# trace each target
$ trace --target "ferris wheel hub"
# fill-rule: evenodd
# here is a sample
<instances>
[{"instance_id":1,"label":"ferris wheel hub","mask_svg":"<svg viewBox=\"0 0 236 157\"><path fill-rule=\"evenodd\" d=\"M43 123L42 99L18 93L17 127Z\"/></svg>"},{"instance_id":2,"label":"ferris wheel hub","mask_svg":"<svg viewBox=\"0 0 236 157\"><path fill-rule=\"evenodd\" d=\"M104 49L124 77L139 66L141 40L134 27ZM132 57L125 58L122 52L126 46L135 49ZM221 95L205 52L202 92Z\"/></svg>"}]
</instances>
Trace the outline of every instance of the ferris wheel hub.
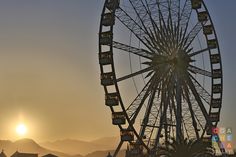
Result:
<instances>
[{"instance_id":1,"label":"ferris wheel hub","mask_svg":"<svg viewBox=\"0 0 236 157\"><path fill-rule=\"evenodd\" d=\"M187 70L189 66L192 61L191 59L185 52L181 51L176 51L178 52L175 52L170 55L161 55L155 54L153 57L151 62L146 62L142 64L144 64L154 67L154 69L158 70L162 69L171 68L173 72L174 71L178 70L179 71L187 71Z\"/></svg>"}]
</instances>

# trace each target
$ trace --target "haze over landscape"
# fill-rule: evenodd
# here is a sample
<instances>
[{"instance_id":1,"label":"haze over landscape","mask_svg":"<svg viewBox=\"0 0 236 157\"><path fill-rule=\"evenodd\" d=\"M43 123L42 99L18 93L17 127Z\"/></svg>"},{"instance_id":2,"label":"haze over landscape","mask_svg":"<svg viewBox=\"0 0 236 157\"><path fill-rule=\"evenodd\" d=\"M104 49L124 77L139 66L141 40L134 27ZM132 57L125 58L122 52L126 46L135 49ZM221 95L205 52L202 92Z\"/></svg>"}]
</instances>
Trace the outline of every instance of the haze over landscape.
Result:
<instances>
[{"instance_id":1,"label":"haze over landscape","mask_svg":"<svg viewBox=\"0 0 236 157\"><path fill-rule=\"evenodd\" d=\"M107 155L107 151L113 152L112 151L118 142L118 138L102 138L92 141L88 142L84 141L67 139L65 140L60 140L53 142L36 143L34 140L30 139L24 139L18 140L14 142L7 140L0 140L0 148L9 156L13 154L16 150L20 152L35 153L36 153L40 156L42 156L50 153L62 157L100 157Z\"/></svg>"},{"instance_id":2,"label":"haze over landscape","mask_svg":"<svg viewBox=\"0 0 236 157\"><path fill-rule=\"evenodd\" d=\"M39 153L41 155L49 153L53 153L63 157L97 157L104 156L108 150L113 150L116 146L119 140L119 129L111 124L111 114L109 110L104 104L104 94L103 89L100 84L100 75L98 59L98 33L100 16L104 0L39 0L0 0L0 103L0 149L4 149L7 154L10 155L17 150L22 151ZM228 0L223 5L221 0L205 0L215 25L220 43L223 64L224 80L223 106L219 126L232 127L234 136L234 142L236 145L236 127L235 118L236 104L235 106L236 80L235 61L236 55L234 46L236 33L235 34L236 23L232 15L236 14L235 8L236 4L236 0ZM27 127L27 133L16 133L16 126L22 123Z\"/></svg>"}]
</instances>

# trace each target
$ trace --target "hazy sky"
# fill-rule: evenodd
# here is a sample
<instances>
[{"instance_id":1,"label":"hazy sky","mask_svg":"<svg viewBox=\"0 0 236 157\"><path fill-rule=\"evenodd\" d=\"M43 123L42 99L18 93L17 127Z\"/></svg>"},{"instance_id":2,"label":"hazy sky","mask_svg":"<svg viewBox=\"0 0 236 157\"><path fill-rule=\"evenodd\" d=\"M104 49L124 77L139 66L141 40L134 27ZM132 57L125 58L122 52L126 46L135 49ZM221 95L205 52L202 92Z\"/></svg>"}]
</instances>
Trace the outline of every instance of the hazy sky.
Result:
<instances>
[{"instance_id":1,"label":"hazy sky","mask_svg":"<svg viewBox=\"0 0 236 157\"><path fill-rule=\"evenodd\" d=\"M119 133L119 129L111 125L111 119L110 112L104 104L104 94L103 89L100 85L99 75L100 75L97 56L98 48L98 32L100 16L104 0L0 0L0 107L0 139L9 139L13 140L17 139L15 132L15 125L22 121L28 125L29 129L29 133L27 137L40 141L52 140L68 138L72 138L88 140L105 136L117 136ZM220 126L232 126L236 133L235 115L236 107L235 103L236 89L236 72L235 67L236 51L235 53L236 21L234 15L236 15L236 0L205 0L214 22L218 34L223 62L224 82L224 99Z\"/></svg>"}]
</instances>

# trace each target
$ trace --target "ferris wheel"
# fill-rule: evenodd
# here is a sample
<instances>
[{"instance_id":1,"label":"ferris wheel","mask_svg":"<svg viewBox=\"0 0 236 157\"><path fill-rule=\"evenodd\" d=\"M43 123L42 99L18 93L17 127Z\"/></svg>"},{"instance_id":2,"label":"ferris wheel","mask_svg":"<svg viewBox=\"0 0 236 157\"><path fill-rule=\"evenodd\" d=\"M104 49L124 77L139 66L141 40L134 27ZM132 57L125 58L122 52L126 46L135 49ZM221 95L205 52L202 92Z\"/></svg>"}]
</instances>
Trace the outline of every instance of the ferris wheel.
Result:
<instances>
[{"instance_id":1,"label":"ferris wheel","mask_svg":"<svg viewBox=\"0 0 236 157\"><path fill-rule=\"evenodd\" d=\"M134 154L151 154L157 150L158 146L173 138L177 140L184 138L190 139L194 138L198 139L211 137L211 129L216 126L220 119L220 112L222 104L222 95L223 85L222 66L219 46L215 29L211 17L203 0L105 0L101 18L99 33L99 60L101 75L101 83L104 88L105 94L105 105L109 107L112 113L112 124L118 126L120 130L120 142L113 156L116 156L123 144L127 142L129 146L129 153Z\"/></svg>"}]
</instances>

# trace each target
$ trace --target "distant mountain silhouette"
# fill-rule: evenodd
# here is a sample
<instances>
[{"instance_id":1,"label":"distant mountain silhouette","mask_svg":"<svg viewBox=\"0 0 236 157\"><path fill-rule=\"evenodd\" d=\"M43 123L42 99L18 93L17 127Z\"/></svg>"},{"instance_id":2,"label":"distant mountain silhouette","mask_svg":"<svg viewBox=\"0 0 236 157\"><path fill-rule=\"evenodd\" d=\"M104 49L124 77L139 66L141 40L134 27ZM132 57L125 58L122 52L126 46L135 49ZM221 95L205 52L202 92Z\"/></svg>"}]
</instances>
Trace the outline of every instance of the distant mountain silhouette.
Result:
<instances>
[{"instance_id":1,"label":"distant mountain silhouette","mask_svg":"<svg viewBox=\"0 0 236 157\"><path fill-rule=\"evenodd\" d=\"M90 141L91 143L96 144L101 144L109 146L113 148L117 146L120 140L120 137L102 137L104 138L100 138L95 140Z\"/></svg>"},{"instance_id":2,"label":"distant mountain silhouette","mask_svg":"<svg viewBox=\"0 0 236 157\"><path fill-rule=\"evenodd\" d=\"M8 147L13 143L9 140L0 140L0 148L6 148Z\"/></svg>"},{"instance_id":3,"label":"distant mountain silhouette","mask_svg":"<svg viewBox=\"0 0 236 157\"><path fill-rule=\"evenodd\" d=\"M119 137L104 137L106 138L101 138L96 140L90 141L89 142L85 141L69 139L62 140L58 140L54 142L50 142L40 143L42 146L48 148L52 150L61 151L67 154L74 155L79 154L77 153L84 155L91 153L91 152L100 151L112 150L115 149L119 141Z\"/></svg>"},{"instance_id":4,"label":"distant mountain silhouette","mask_svg":"<svg viewBox=\"0 0 236 157\"><path fill-rule=\"evenodd\" d=\"M57 155L59 157L106 157L108 153L109 152L113 153L119 141L119 137L104 137L106 138L101 138L96 140L90 141L89 142L77 140L68 139L64 140L60 140L53 142L47 142L39 144L34 141L35 140L29 139L24 139L18 140L14 142L7 140L0 140L0 150L4 150L4 151L8 157L9 157L14 153L17 151L27 153L37 153L40 157L44 155L49 153ZM123 157L125 152L124 150L119 153L118 157Z\"/></svg>"},{"instance_id":5,"label":"distant mountain silhouette","mask_svg":"<svg viewBox=\"0 0 236 157\"><path fill-rule=\"evenodd\" d=\"M2 151L2 148L7 155L8 156L10 156L16 151L30 153L37 153L40 155L38 156L43 156L43 155L51 153L56 155L60 157L71 157L71 156L61 152L57 151L50 150L42 147L33 140L31 139L20 139L22 140L18 140L14 142L13 142L6 140L0 140L0 148ZM81 155L77 155L77 157L82 157Z\"/></svg>"}]
</instances>

